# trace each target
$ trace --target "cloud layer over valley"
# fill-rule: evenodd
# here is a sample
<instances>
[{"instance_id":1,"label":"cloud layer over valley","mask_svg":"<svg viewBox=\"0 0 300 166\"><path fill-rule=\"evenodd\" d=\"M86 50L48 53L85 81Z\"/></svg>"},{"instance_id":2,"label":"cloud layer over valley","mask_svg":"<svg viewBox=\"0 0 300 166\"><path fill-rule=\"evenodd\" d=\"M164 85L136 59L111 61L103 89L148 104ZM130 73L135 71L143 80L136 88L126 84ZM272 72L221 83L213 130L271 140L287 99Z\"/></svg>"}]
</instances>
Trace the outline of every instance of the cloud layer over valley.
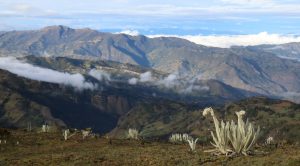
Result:
<instances>
[{"instance_id":1,"label":"cloud layer over valley","mask_svg":"<svg viewBox=\"0 0 300 166\"><path fill-rule=\"evenodd\" d=\"M88 70L87 74L97 79L98 81L113 85L114 82L124 83L132 85L141 85L155 87L162 90L170 90L179 93L189 94L195 91L205 91L209 90L209 87L201 85L198 78L188 78L185 76L181 76L175 73L164 76L158 76L149 71L142 73L137 77L129 77L127 80L123 78L114 77L106 71L93 69L89 71ZM6 70L19 76L34 80L71 86L79 90L88 89L92 90L96 89L99 85L87 81L83 75L78 73L74 74L69 73L65 72L61 72L37 66L24 62L13 57L0 57L0 69Z\"/></svg>"},{"instance_id":2,"label":"cloud layer over valley","mask_svg":"<svg viewBox=\"0 0 300 166\"><path fill-rule=\"evenodd\" d=\"M228 48L232 46L251 46L265 44L282 44L294 42L300 42L300 37L298 36L292 35L288 35L270 34L266 32L262 32L257 34L237 35L182 35L184 36L176 35L149 35L148 37L152 38L159 37L176 37L185 39L195 43L207 46L219 47L224 48Z\"/></svg>"},{"instance_id":3,"label":"cloud layer over valley","mask_svg":"<svg viewBox=\"0 0 300 166\"><path fill-rule=\"evenodd\" d=\"M45 68L38 67L21 61L11 57L0 57L0 69L6 70L19 76L34 80L47 82L61 84L71 86L79 90L85 89L89 89L93 90L97 87L92 83L86 81L83 75L76 73L78 74L73 74L62 72L60 72L53 70Z\"/></svg>"},{"instance_id":4,"label":"cloud layer over valley","mask_svg":"<svg viewBox=\"0 0 300 166\"><path fill-rule=\"evenodd\" d=\"M200 77L192 77L192 78L186 75L180 75L176 73L173 73L168 75L164 77L156 77L149 71L140 74L139 78L135 78L135 77L128 79L128 83L132 85L141 84L149 84L149 85L158 87L161 89L170 90L174 91L178 93L189 94L195 92L204 91L208 91L209 87L205 85L202 85L199 81L201 80Z\"/></svg>"}]
</instances>

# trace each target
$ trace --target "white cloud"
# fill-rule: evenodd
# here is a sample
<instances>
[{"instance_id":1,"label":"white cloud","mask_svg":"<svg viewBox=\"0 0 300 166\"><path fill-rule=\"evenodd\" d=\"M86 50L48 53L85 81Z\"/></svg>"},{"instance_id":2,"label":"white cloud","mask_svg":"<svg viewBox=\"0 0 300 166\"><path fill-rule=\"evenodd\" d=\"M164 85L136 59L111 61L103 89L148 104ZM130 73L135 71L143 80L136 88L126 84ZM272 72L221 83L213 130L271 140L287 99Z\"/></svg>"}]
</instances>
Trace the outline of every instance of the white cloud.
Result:
<instances>
[{"instance_id":1,"label":"white cloud","mask_svg":"<svg viewBox=\"0 0 300 166\"><path fill-rule=\"evenodd\" d=\"M53 70L39 67L23 62L11 57L0 57L0 68L4 70L6 70L17 75L34 80L47 82L60 84L67 85L71 86L79 90L86 89L95 89L96 87L93 83L87 82L86 81L84 77L80 74L73 74L60 72Z\"/></svg>"},{"instance_id":2,"label":"white cloud","mask_svg":"<svg viewBox=\"0 0 300 166\"><path fill-rule=\"evenodd\" d=\"M273 3L273 0L221 0L222 2L230 4L237 4L241 5L246 4L262 4L269 3Z\"/></svg>"},{"instance_id":3,"label":"white cloud","mask_svg":"<svg viewBox=\"0 0 300 166\"><path fill-rule=\"evenodd\" d=\"M139 78L132 78L128 80L128 83L132 85L134 85L138 83L139 82L143 83L148 82L153 82L154 80L154 78L152 78L152 74L151 71L146 71L148 72L142 73L140 74Z\"/></svg>"},{"instance_id":4,"label":"white cloud","mask_svg":"<svg viewBox=\"0 0 300 166\"><path fill-rule=\"evenodd\" d=\"M210 87L204 86L198 82L201 79L197 76L195 77L191 77L188 75L183 75L181 76L177 73L173 73L168 75L168 76L161 78L153 77L150 71L147 72L143 73L142 73L139 78L132 78L128 80L128 83L132 85L136 85L138 83L143 83L147 82L149 86L150 85L158 87L160 89L171 90L178 93L182 93L186 94L198 92L203 91L208 91Z\"/></svg>"},{"instance_id":5,"label":"white cloud","mask_svg":"<svg viewBox=\"0 0 300 166\"><path fill-rule=\"evenodd\" d=\"M92 69L93 70L89 71L89 75L95 78L100 81L111 81L111 79L110 74L100 70Z\"/></svg>"},{"instance_id":6,"label":"white cloud","mask_svg":"<svg viewBox=\"0 0 300 166\"><path fill-rule=\"evenodd\" d=\"M203 86L191 84L190 85L185 88L186 89L182 89L181 88L180 93L189 94L187 93L192 93L196 91L208 91L210 88L207 86Z\"/></svg>"},{"instance_id":7,"label":"white cloud","mask_svg":"<svg viewBox=\"0 0 300 166\"><path fill-rule=\"evenodd\" d=\"M0 13L0 15L15 16L28 16L32 17L39 16L45 16L43 17L50 16L57 16L61 15L54 10L49 9L42 6L37 7L36 5L28 3L13 3L8 5L7 6L4 11L3 9Z\"/></svg>"},{"instance_id":8,"label":"white cloud","mask_svg":"<svg viewBox=\"0 0 300 166\"><path fill-rule=\"evenodd\" d=\"M158 83L168 88L174 87L176 84L177 79L177 75L175 74L171 74L169 75L160 81Z\"/></svg>"},{"instance_id":9,"label":"white cloud","mask_svg":"<svg viewBox=\"0 0 300 166\"><path fill-rule=\"evenodd\" d=\"M140 33L136 30L124 30L115 34L125 34L133 36L138 36L139 34Z\"/></svg>"},{"instance_id":10,"label":"white cloud","mask_svg":"<svg viewBox=\"0 0 300 166\"><path fill-rule=\"evenodd\" d=\"M25 13L25 12L29 12L34 9L33 7L27 4L17 4L13 6L12 7L13 11Z\"/></svg>"},{"instance_id":11,"label":"white cloud","mask_svg":"<svg viewBox=\"0 0 300 166\"><path fill-rule=\"evenodd\" d=\"M104 3L94 0L87 2L76 1L70 6L69 2L65 0L61 1L56 0L48 1L40 1L36 0L26 1L14 0L16 1L2 1L0 7L0 17L2 17L1 24L9 25L2 28L0 24L0 30L23 30L34 29L55 24L60 25L65 25L75 27L88 27L96 29L125 29L122 33L134 35L139 33L132 30L126 30L126 28L135 28L142 27L144 31L146 28L151 29L156 29L175 26L184 29L192 27L192 28L201 27L203 22L208 25L210 21L206 20L214 20L218 22L220 31L225 31L230 30L237 31L239 30L244 31L250 28L241 27L237 30L231 27L227 27L227 23L222 21L234 21L231 19L241 19L249 23L253 20L258 20L262 23L269 22L278 25L278 31L293 32L297 33L297 26L293 20L288 19L292 17L295 18L299 16L300 8L300 2L295 0L290 0L282 2L278 0L216 0L209 2L192 0L184 1L151 1L147 2L143 1L119 0L108 1ZM290 25L296 25L293 31L281 28L281 24ZM266 26L260 26L257 24L251 27L259 29L263 31ZM213 26L217 24L212 23L208 26ZM192 21L195 25L189 26ZM21 22L29 22L25 25ZM222 24L226 25L222 28ZM99 17L102 20L99 22Z\"/></svg>"},{"instance_id":12,"label":"white cloud","mask_svg":"<svg viewBox=\"0 0 300 166\"><path fill-rule=\"evenodd\" d=\"M136 85L138 83L138 79L136 78L132 78L128 80L128 83L131 85Z\"/></svg>"},{"instance_id":13,"label":"white cloud","mask_svg":"<svg viewBox=\"0 0 300 166\"><path fill-rule=\"evenodd\" d=\"M293 42L300 42L300 36L288 35L270 34L266 32L262 32L257 34L239 35L207 35L209 36L201 35L187 35L183 36L173 35L149 35L148 37L152 38L164 36L167 37L177 37L185 39L195 43L198 44L209 46L219 47L226 48L237 45L240 46L248 46L264 44L281 44Z\"/></svg>"},{"instance_id":14,"label":"white cloud","mask_svg":"<svg viewBox=\"0 0 300 166\"><path fill-rule=\"evenodd\" d=\"M139 81L142 82L149 82L153 80L152 75L153 74L149 71L146 72L141 74L140 77Z\"/></svg>"},{"instance_id":15,"label":"white cloud","mask_svg":"<svg viewBox=\"0 0 300 166\"><path fill-rule=\"evenodd\" d=\"M177 73L173 73L164 78L163 79L156 82L156 85L165 87L165 88L174 90L180 93L187 94L198 92L208 91L209 89L209 87L204 85L201 83L198 82L202 79L198 76L194 77L193 76L185 75L180 75Z\"/></svg>"}]
</instances>

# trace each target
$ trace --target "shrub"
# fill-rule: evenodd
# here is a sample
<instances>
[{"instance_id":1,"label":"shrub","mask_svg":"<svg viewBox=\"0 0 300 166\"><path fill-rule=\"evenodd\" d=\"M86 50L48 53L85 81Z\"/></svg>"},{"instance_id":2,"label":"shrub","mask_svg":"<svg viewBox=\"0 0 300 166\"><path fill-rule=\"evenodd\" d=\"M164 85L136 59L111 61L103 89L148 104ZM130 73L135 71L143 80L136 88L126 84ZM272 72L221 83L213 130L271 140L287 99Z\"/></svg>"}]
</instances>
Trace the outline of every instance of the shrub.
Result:
<instances>
[{"instance_id":1,"label":"shrub","mask_svg":"<svg viewBox=\"0 0 300 166\"><path fill-rule=\"evenodd\" d=\"M236 125L234 121L224 123L223 121L219 122L214 113L213 109L210 107L203 110L203 116L207 116L209 113L213 118L213 119L215 127L215 134L212 130L211 134L213 138L214 143L210 143L215 147L215 149L207 151L208 152L213 152L217 154L223 154L228 155L229 153L236 154L241 154L248 155L249 152L252 147L256 142L260 131L260 130L259 126L257 130L254 129L254 125L247 120L246 123L243 120L243 116L245 115L245 111L236 112L237 118L238 116L238 121Z\"/></svg>"},{"instance_id":2,"label":"shrub","mask_svg":"<svg viewBox=\"0 0 300 166\"><path fill-rule=\"evenodd\" d=\"M89 136L91 136L89 135L93 132L90 130L81 130L82 135L83 139L84 139Z\"/></svg>"},{"instance_id":3,"label":"shrub","mask_svg":"<svg viewBox=\"0 0 300 166\"><path fill-rule=\"evenodd\" d=\"M0 129L0 139L7 139L11 134L7 129L1 128Z\"/></svg>"},{"instance_id":4,"label":"shrub","mask_svg":"<svg viewBox=\"0 0 300 166\"><path fill-rule=\"evenodd\" d=\"M266 145L270 145L274 142L274 138L270 136L266 139L265 143Z\"/></svg>"},{"instance_id":5,"label":"shrub","mask_svg":"<svg viewBox=\"0 0 300 166\"><path fill-rule=\"evenodd\" d=\"M181 143L186 142L191 139L192 139L192 137L185 133L184 134L178 133L174 133L176 134L172 134L169 138L169 142L174 143Z\"/></svg>"}]
</instances>

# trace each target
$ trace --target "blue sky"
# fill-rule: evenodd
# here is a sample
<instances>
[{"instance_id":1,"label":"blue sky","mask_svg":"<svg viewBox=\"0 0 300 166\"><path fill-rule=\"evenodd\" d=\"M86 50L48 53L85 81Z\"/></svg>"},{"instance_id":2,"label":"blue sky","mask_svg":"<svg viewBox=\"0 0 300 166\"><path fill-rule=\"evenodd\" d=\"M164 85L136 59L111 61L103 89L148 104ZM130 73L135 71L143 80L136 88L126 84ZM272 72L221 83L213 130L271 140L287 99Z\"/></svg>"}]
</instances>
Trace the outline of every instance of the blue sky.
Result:
<instances>
[{"instance_id":1,"label":"blue sky","mask_svg":"<svg viewBox=\"0 0 300 166\"><path fill-rule=\"evenodd\" d=\"M141 0L26 0L0 0L0 30L13 30L36 29L46 26L53 25L64 25L76 28L87 27L103 31L117 32L125 30L135 30L143 34L150 35L161 34L184 35L195 35L199 34L208 35L215 34L226 35L249 34L256 34L262 32L281 34L300 34L300 0L211 0L207 1L193 0L153 0L149 1Z\"/></svg>"}]
</instances>

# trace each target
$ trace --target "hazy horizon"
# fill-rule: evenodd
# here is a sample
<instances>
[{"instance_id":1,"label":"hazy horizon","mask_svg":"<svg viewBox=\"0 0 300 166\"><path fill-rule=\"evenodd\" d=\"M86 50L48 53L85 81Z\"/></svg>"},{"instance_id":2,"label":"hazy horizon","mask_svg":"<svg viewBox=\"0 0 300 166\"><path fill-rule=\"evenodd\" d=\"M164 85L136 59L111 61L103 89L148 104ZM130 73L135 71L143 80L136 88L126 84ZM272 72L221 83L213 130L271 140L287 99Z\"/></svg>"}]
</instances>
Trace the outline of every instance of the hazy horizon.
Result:
<instances>
[{"instance_id":1,"label":"hazy horizon","mask_svg":"<svg viewBox=\"0 0 300 166\"><path fill-rule=\"evenodd\" d=\"M267 32L271 34L282 34L280 35L292 34L299 35L300 21L300 2L296 0L288 0L283 2L278 0L212 0L208 2L200 2L195 0L177 1L173 1L167 0L162 2L157 0L152 1L122 0L113 0L109 1L95 0L80 1L76 0L71 1L67 0L40 1L36 0L29 1L19 0L12 0L10 1L0 0L0 16L1 20L0 27L0 31L7 30L13 30L36 29L51 25L64 25L76 28L88 27L102 31L117 32L127 30L135 30L146 35L166 34L179 35L208 35L215 34L226 35L257 34L263 32Z\"/></svg>"},{"instance_id":2,"label":"hazy horizon","mask_svg":"<svg viewBox=\"0 0 300 166\"><path fill-rule=\"evenodd\" d=\"M241 46L264 44L279 44L293 42L299 42L300 16L300 2L295 0L288 0L284 2L277 0L212 0L208 2L200 2L195 0L179 1L173 1L167 0L162 2L157 0L152 1L122 0L116 0L106 1L100 0L74 1L64 0L42 1L34 0L30 1L18 0L4 1L6 0L0 0L0 31L25 30L39 29L47 26L56 25L63 25L75 28L89 28L104 32L119 33L121 32L132 35L141 34L151 37L164 36L170 36L183 38L199 44L218 47L229 47L233 45L243 45Z\"/></svg>"}]
</instances>

